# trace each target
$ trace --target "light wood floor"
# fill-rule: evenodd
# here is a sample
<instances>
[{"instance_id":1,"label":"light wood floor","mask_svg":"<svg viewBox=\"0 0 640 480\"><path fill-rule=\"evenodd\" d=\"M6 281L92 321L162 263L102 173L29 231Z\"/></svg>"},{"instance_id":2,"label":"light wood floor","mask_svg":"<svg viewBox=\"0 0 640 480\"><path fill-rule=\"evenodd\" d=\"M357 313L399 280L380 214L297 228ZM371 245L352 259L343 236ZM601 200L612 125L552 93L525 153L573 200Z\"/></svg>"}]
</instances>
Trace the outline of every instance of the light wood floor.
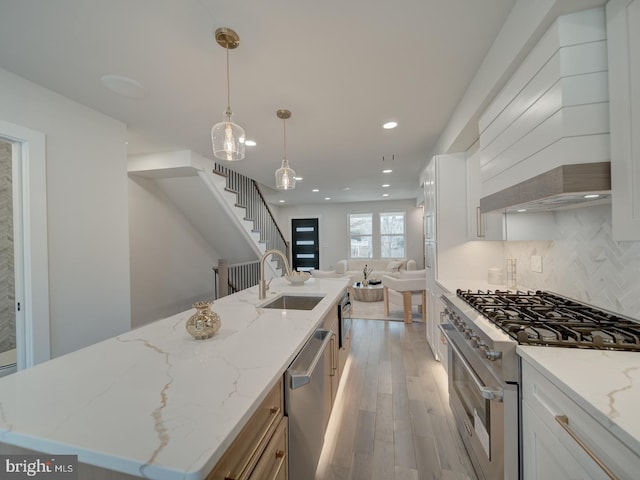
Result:
<instances>
[{"instance_id":1,"label":"light wood floor","mask_svg":"<svg viewBox=\"0 0 640 480\"><path fill-rule=\"evenodd\" d=\"M409 326L401 322L354 319L352 333L352 349L329 425L315 480L404 480L441 479L446 480L477 479L459 435L455 428L448 402L446 374L441 364L435 360L425 338L425 324L415 322Z\"/></svg>"}]
</instances>

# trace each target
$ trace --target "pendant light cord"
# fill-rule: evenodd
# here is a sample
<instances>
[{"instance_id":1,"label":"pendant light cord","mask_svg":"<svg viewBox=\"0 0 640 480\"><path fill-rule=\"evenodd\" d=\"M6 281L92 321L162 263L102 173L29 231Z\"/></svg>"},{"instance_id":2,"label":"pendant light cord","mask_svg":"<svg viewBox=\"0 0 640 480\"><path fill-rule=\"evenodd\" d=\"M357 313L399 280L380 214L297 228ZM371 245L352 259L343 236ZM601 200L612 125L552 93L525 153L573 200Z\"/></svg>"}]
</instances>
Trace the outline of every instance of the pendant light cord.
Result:
<instances>
[{"instance_id":1,"label":"pendant light cord","mask_svg":"<svg viewBox=\"0 0 640 480\"><path fill-rule=\"evenodd\" d=\"M226 57L227 62L226 62L227 92L227 107L226 114L228 118L229 121L230 119L231 114L230 101L230 79L229 58L229 50L228 46L225 48L226 52Z\"/></svg>"},{"instance_id":2,"label":"pendant light cord","mask_svg":"<svg viewBox=\"0 0 640 480\"><path fill-rule=\"evenodd\" d=\"M287 153L286 146L286 119L283 119L283 123L284 139L284 157L283 159L286 163L287 159L287 156L286 151Z\"/></svg>"}]
</instances>

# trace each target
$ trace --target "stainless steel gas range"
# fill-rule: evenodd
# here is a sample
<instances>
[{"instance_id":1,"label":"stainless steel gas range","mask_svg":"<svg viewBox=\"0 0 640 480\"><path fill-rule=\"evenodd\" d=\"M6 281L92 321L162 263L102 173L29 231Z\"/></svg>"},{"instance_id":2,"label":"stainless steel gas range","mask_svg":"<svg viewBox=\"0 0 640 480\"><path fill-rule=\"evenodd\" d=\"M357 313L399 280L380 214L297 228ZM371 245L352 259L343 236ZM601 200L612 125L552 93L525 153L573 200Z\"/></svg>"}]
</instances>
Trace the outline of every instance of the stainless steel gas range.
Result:
<instances>
[{"instance_id":1,"label":"stainless steel gas range","mask_svg":"<svg viewBox=\"0 0 640 480\"><path fill-rule=\"evenodd\" d=\"M640 351L640 324L634 320L548 292L536 291L459 291L442 297L447 306L445 314L449 322L441 324L440 328L448 342L450 404L460 433L479 477L488 480L500 479L511 480L520 478L519 386L520 382L520 362L515 350L518 343L523 344L575 348L587 348Z\"/></svg>"}]
</instances>

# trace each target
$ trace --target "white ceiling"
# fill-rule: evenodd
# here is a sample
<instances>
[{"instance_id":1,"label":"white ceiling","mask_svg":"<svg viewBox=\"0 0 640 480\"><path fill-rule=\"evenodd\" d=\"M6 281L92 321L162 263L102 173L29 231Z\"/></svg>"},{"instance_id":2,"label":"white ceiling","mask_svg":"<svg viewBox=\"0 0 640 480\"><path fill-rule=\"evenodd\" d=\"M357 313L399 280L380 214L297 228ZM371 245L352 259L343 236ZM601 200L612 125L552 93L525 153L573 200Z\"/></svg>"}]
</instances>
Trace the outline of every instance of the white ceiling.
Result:
<instances>
[{"instance_id":1,"label":"white ceiling","mask_svg":"<svg viewBox=\"0 0 640 480\"><path fill-rule=\"evenodd\" d=\"M225 50L216 44L212 32L223 25L232 28L240 35L240 46L231 52L231 104L236 120L259 145L247 148L246 160L226 165L273 188L275 170L280 166L283 150L283 124L274 113L281 107L293 112L287 123L287 155L291 165L304 180L291 192L272 192L269 198L292 204L324 202L327 195L335 202L380 200L382 193L389 193L389 199L416 198L418 176L431 150L509 12L514 0L332 0L312 1L290 0L2 0L0 19L0 66L127 124L129 155L187 149L211 158L210 128L222 119L226 101ZM108 73L135 79L145 87L144 98L125 98L106 89L99 80ZM385 131L380 126L390 119L400 123L396 130ZM382 175L383 168L393 168L393 174Z\"/></svg>"}]
</instances>

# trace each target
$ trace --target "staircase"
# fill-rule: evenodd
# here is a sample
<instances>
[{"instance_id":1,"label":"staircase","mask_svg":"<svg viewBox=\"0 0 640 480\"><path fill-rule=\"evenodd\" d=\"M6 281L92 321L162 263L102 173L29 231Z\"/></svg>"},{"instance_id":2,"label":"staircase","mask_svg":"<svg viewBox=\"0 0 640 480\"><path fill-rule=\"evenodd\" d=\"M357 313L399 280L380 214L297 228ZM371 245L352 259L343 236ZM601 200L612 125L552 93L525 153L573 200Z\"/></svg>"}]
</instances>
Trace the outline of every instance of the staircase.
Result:
<instances>
[{"instance_id":1,"label":"staircase","mask_svg":"<svg viewBox=\"0 0 640 480\"><path fill-rule=\"evenodd\" d=\"M289 257L289 247L268 206L256 182L191 151L179 151L164 154L148 155L130 158L129 165L129 174L153 179L156 183L190 222L197 227L221 258L229 260L229 279L234 278L230 291L243 289L257 284L256 274L244 275L243 272L249 270L255 273L260 258L267 249L279 249ZM284 268L279 257L271 257L265 264L265 275L267 279L282 275ZM253 267L246 266L255 263Z\"/></svg>"},{"instance_id":2,"label":"staircase","mask_svg":"<svg viewBox=\"0 0 640 480\"><path fill-rule=\"evenodd\" d=\"M253 222L252 233L257 233L259 237L258 242L265 246L265 251L269 249L276 249L282 251L289 259L289 245L276 222L261 192L258 184L253 180L223 166L216 163L213 173L226 178L225 190L236 195L237 199L235 207L245 209L246 215L243 220ZM275 258L279 269L283 269L284 265L279 256Z\"/></svg>"}]
</instances>

